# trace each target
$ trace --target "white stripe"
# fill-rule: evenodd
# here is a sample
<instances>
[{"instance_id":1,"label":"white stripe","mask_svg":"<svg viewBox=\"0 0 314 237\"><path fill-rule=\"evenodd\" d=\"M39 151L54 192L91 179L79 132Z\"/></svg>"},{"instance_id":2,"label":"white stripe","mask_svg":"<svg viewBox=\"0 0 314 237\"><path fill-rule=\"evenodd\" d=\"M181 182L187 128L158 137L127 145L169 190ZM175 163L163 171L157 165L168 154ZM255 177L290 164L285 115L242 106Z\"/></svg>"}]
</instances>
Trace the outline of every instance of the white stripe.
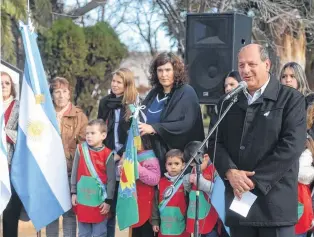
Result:
<instances>
[{"instance_id":1,"label":"white stripe","mask_svg":"<svg viewBox=\"0 0 314 237\"><path fill-rule=\"evenodd\" d=\"M35 94L41 94L40 85L39 86L39 81L36 68L35 67L34 59L33 54L31 48L30 40L29 37L29 33L27 29L28 26L22 25L25 36L26 46L26 55L29 55L30 59L30 63L28 63L29 68L30 66L31 73L30 77L33 77L35 86Z\"/></svg>"},{"instance_id":2,"label":"white stripe","mask_svg":"<svg viewBox=\"0 0 314 237\"><path fill-rule=\"evenodd\" d=\"M36 104L34 94L24 78L23 82L21 98L25 98L20 102L20 112L19 125L27 138L27 145L39 166L51 189L65 212L71 208L70 195L66 165L66 161L61 138L59 134L51 123L40 104Z\"/></svg>"},{"instance_id":3,"label":"white stripe","mask_svg":"<svg viewBox=\"0 0 314 237\"><path fill-rule=\"evenodd\" d=\"M7 154L3 153L2 149L1 151L0 149L0 216L6 207L10 199L11 195L11 194L8 165L7 158ZM4 121L3 122L0 126L1 131L0 132L1 139L0 141L3 145L5 152L7 147L5 130ZM4 112L3 107L3 103L2 90L0 90L0 119L2 115L3 116Z\"/></svg>"}]
</instances>

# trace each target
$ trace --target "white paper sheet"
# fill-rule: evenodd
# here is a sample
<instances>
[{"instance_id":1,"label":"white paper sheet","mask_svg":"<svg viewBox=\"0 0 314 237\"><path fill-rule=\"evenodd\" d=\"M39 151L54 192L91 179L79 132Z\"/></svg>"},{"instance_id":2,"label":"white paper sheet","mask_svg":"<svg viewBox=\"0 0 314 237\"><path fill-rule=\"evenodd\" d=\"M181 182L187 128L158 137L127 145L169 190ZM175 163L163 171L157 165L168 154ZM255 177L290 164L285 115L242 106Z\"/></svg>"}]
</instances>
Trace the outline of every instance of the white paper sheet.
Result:
<instances>
[{"instance_id":1,"label":"white paper sheet","mask_svg":"<svg viewBox=\"0 0 314 237\"><path fill-rule=\"evenodd\" d=\"M248 191L242 194L242 198L240 200L236 197L235 197L230 206L230 210L232 210L237 213L245 217L247 216L249 211L251 207L255 201L257 197L256 195Z\"/></svg>"}]
</instances>

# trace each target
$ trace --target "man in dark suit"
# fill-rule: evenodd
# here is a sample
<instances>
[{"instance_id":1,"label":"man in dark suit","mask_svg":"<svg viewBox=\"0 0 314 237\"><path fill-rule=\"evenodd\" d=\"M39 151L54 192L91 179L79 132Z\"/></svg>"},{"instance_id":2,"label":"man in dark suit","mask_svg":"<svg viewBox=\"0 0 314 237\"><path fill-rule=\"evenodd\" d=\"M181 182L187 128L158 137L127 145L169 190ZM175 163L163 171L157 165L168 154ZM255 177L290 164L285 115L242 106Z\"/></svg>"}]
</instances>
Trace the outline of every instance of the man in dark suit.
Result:
<instances>
[{"instance_id":1,"label":"man in dark suit","mask_svg":"<svg viewBox=\"0 0 314 237\"><path fill-rule=\"evenodd\" d=\"M238 101L227 114L219 126L215 165L220 176L225 179L226 218L226 224L230 227L231 237L294 237L294 226L297 221L297 209L298 205L297 194L298 159L305 147L306 127L305 98L296 90L283 85L269 73L271 64L267 50L259 44L250 44L241 49L238 56L238 70L243 80L248 83L247 90L238 94ZM229 209L231 203L235 197L242 198L243 192L251 191L257 197L247 216L243 217ZM209 144L211 154L213 154L214 141L212 139ZM224 102L223 109L227 106L229 102Z\"/></svg>"}]
</instances>

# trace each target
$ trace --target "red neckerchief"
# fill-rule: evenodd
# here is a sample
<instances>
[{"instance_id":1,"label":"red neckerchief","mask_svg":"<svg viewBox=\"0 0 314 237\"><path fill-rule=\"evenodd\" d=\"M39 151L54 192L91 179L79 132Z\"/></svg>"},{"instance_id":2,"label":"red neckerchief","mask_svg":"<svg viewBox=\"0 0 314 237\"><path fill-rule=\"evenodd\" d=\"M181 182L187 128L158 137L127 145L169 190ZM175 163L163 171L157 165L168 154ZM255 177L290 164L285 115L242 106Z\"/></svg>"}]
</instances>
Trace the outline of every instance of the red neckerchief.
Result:
<instances>
[{"instance_id":1,"label":"red neckerchief","mask_svg":"<svg viewBox=\"0 0 314 237\"><path fill-rule=\"evenodd\" d=\"M4 115L5 125L7 125L7 123L10 117L13 107L15 103L15 100L13 100L10 104L6 111L5 111ZM6 134L6 141L9 143L14 144L14 143Z\"/></svg>"}]
</instances>

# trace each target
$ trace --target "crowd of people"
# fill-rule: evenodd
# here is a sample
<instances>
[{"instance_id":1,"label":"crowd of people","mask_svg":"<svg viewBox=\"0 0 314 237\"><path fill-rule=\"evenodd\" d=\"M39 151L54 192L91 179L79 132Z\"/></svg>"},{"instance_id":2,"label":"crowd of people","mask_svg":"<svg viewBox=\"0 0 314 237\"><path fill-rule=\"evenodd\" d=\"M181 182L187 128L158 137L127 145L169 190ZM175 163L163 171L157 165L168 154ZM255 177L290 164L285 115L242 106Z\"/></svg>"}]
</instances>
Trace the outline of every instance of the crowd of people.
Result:
<instances>
[{"instance_id":1,"label":"crowd of people","mask_svg":"<svg viewBox=\"0 0 314 237\"><path fill-rule=\"evenodd\" d=\"M309 87L304 71L301 66L294 62L287 63L282 69L279 79L271 74L271 62L267 51L262 45L250 44L241 49L238 55L238 71L229 72L222 81L226 95L244 79L248 87L238 94L238 101L232 107L218 127L217 136L211 137L200 158L201 166L201 175L198 189L196 181L196 163L192 162L169 199L164 199L164 191L174 182L205 137L202 116L198 99L195 91L188 83L185 65L179 57L172 53L162 53L154 58L149 69L152 89L142 102L144 115L138 125L142 143L141 149L138 153L138 168L139 178L136 182L139 221L131 227L132 237L174 236L189 237L194 232L196 195L199 199L199 233L204 237L229 236L223 225L230 226L231 237L283 237L306 236L312 227L313 213L311 194L311 189L314 178L314 142L312 138L314 134L314 96ZM100 100L97 119L89 121L83 111L71 102L73 92L72 87L66 78L58 77L53 79L50 84L50 91L56 113L65 154L73 208L63 215L63 237L74 237L78 228L78 237L115 237L117 200L121 171L125 159L127 139L132 120L132 106L138 102L138 96L132 71L126 68L120 68L113 73L110 94ZM16 142L19 104L13 82L9 74L1 72L5 126L5 131L7 135L9 170ZM18 221L23 206L12 185L12 197L3 214L3 237L18 237ZM225 186L224 194L226 214L225 220L221 220L210 199L216 174L223 179ZM257 196L247 216L244 217L228 208L236 197L239 201L246 192L251 192ZM59 236L59 218L46 227L46 236L51 237ZM216 113L211 116L210 129L218 119L219 111L225 109L229 102L222 99L217 106ZM92 190L87 197L83 190Z\"/></svg>"}]
</instances>

